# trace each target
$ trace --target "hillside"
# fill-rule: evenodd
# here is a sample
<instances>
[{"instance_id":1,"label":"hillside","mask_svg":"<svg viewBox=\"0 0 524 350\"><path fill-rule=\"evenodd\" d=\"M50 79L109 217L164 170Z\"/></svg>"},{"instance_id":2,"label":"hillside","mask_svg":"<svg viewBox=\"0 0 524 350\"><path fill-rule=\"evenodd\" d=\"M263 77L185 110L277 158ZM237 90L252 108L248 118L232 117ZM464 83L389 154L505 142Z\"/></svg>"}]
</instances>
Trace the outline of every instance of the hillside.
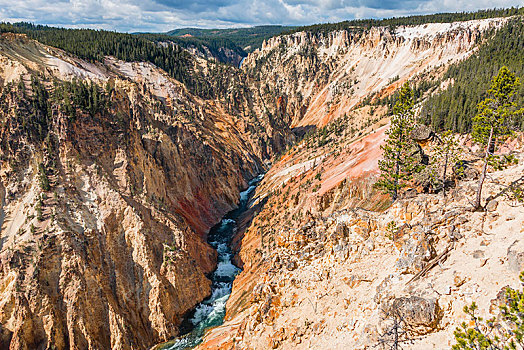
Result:
<instances>
[{"instance_id":1,"label":"hillside","mask_svg":"<svg viewBox=\"0 0 524 350\"><path fill-rule=\"evenodd\" d=\"M471 131L471 116L475 115L478 103L485 97L491 80L501 66L506 65L519 76L524 76L524 67L522 63L524 59L524 24L521 19L511 20L510 22L499 31L494 34L485 42L481 45L476 53L464 61L458 62L449 68L439 81L439 85L452 81L452 85L442 91L438 91L424 103L420 116L424 123L432 125L436 130L449 129L462 133ZM521 86L516 99L517 105L524 105L524 86ZM524 129L524 117L517 122L519 129Z\"/></svg>"},{"instance_id":2,"label":"hillside","mask_svg":"<svg viewBox=\"0 0 524 350\"><path fill-rule=\"evenodd\" d=\"M251 52L262 46L263 41L280 34L285 31L293 29L294 28L289 26L269 25L244 28L222 29L210 29L188 28L175 29L166 33L166 34L177 37L195 37L207 41L211 41L224 40L229 41L244 50L246 54Z\"/></svg>"},{"instance_id":3,"label":"hillside","mask_svg":"<svg viewBox=\"0 0 524 350\"><path fill-rule=\"evenodd\" d=\"M446 23L461 22L494 18L499 18L515 16L524 14L524 8L513 7L512 8L490 9L468 12L439 13L426 15L417 15L385 18L381 19L359 19L334 23L325 23L299 27L282 34L291 34L297 32L326 33L341 30L355 30L369 29L372 27L388 27L392 28L400 26L419 26L431 23Z\"/></svg>"},{"instance_id":4,"label":"hillside","mask_svg":"<svg viewBox=\"0 0 524 350\"><path fill-rule=\"evenodd\" d=\"M258 130L249 124L246 116L218 100L203 100L165 72L146 62L125 62L112 57L90 62L41 44L22 35L6 33L0 36L1 178L1 258L2 263L0 301L1 347L14 349L57 348L146 348L176 335L183 315L211 292L206 275L216 267L216 253L206 242L206 233L222 216L236 206L240 191L247 186L247 181L265 169L265 160L280 149L278 135L287 135L288 129L274 129L267 119Z\"/></svg>"}]
</instances>

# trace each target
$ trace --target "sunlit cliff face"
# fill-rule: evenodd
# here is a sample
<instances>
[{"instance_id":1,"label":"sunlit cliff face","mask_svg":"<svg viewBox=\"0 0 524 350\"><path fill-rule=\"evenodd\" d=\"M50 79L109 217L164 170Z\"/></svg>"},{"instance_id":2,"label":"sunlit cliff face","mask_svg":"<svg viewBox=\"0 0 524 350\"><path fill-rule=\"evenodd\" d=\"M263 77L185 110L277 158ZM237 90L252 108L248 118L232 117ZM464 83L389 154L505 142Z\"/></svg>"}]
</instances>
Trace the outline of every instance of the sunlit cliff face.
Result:
<instances>
[{"instance_id":1,"label":"sunlit cliff face","mask_svg":"<svg viewBox=\"0 0 524 350\"><path fill-rule=\"evenodd\" d=\"M294 126L316 125L321 126L346 114L368 97L386 97L406 81L420 74L430 75L436 67L444 66L468 57L475 49L483 33L491 28L497 28L505 23L507 19L491 19L475 21L450 23L432 23L421 26L407 27L400 26L393 31L387 28L373 28L368 31L340 31L323 34L313 34L306 32L301 32L290 35L274 37L265 42L262 48L249 55L243 62L242 69L254 75L261 80L261 90L286 96L284 108L292 117Z\"/></svg>"}]
</instances>

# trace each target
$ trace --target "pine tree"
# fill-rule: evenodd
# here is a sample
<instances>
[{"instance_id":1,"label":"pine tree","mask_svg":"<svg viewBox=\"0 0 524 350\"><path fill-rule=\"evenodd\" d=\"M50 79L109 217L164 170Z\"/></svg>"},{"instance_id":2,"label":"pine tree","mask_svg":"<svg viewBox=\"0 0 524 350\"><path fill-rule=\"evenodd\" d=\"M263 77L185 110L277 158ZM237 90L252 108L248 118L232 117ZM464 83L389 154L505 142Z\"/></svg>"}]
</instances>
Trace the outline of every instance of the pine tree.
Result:
<instances>
[{"instance_id":1,"label":"pine tree","mask_svg":"<svg viewBox=\"0 0 524 350\"><path fill-rule=\"evenodd\" d=\"M417 162L414 157L414 143L410 136L415 124L414 104L413 91L407 82L402 87L399 93L398 99L393 108L393 115L391 118L391 125L386 133L388 137L384 146L382 146L383 152L383 159L379 161L380 177L375 186L392 195L393 202L398 198L398 191L403 187L411 180L414 173L420 170Z\"/></svg>"},{"instance_id":2,"label":"pine tree","mask_svg":"<svg viewBox=\"0 0 524 350\"><path fill-rule=\"evenodd\" d=\"M516 108L516 104L513 100L520 84L519 79L504 65L492 80L491 87L487 90L488 96L478 104L478 110L477 114L473 119L473 131L472 135L475 141L485 147L484 163L478 186L474 208L478 210L481 208L481 199L483 184L485 180L488 166L488 164L496 165L499 161L499 157L494 154L497 146L497 142L503 137L511 133L509 126L513 117L520 113Z\"/></svg>"}]
</instances>

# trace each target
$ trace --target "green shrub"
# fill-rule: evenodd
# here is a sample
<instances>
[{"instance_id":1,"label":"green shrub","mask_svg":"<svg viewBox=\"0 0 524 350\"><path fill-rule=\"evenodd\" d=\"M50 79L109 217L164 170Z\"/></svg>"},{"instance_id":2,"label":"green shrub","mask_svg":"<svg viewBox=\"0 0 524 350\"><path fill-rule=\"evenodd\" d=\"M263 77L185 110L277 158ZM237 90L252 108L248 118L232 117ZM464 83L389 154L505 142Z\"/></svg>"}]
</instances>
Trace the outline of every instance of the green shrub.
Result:
<instances>
[{"instance_id":1,"label":"green shrub","mask_svg":"<svg viewBox=\"0 0 524 350\"><path fill-rule=\"evenodd\" d=\"M464 322L455 330L454 335L457 343L452 348L453 350L470 349L481 350L524 349L524 291L507 288L504 295L504 303L500 308L501 314L499 319L493 318L486 320L476 314L477 306L474 302L469 306L464 306L464 311L471 319L474 325L470 326ZM520 279L524 284L524 271L520 274Z\"/></svg>"}]
</instances>

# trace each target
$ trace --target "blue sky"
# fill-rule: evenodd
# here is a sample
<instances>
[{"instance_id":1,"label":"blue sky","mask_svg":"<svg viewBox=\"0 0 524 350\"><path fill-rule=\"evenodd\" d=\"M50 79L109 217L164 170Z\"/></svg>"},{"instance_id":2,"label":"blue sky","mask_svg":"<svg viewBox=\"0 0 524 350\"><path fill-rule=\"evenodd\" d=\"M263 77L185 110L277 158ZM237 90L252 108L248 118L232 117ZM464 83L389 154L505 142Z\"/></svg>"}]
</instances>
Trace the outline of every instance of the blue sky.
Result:
<instances>
[{"instance_id":1,"label":"blue sky","mask_svg":"<svg viewBox=\"0 0 524 350\"><path fill-rule=\"evenodd\" d=\"M138 31L151 31L158 32L184 27L219 28L271 24L298 25L338 21L357 18L374 18L443 12L468 11L497 7L524 6L524 0L346 0L127 0L0 0L0 21L25 21L56 26L73 27L85 27L129 32Z\"/></svg>"}]
</instances>

